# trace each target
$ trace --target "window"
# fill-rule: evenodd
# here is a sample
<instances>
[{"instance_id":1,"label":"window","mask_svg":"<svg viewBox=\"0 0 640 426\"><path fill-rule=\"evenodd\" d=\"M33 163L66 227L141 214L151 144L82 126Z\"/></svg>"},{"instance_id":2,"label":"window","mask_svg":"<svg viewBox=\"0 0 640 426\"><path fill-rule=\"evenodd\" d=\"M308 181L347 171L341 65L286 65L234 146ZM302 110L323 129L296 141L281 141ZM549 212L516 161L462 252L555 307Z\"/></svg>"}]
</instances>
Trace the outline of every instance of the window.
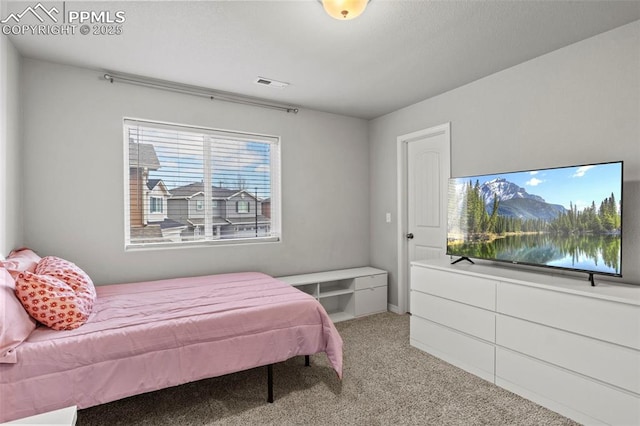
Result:
<instances>
[{"instance_id":1,"label":"window","mask_svg":"<svg viewBox=\"0 0 640 426\"><path fill-rule=\"evenodd\" d=\"M194 244L223 244L268 241L278 241L280 236L280 141L277 137L139 120L124 119L125 168L129 170L125 178L125 243L127 248L186 246ZM153 187L153 193L162 189L162 197L148 195ZM164 213L164 220L158 223L158 218L157 213Z\"/></svg>"},{"instance_id":2,"label":"window","mask_svg":"<svg viewBox=\"0 0 640 426\"><path fill-rule=\"evenodd\" d=\"M236 212L239 213L248 213L250 212L250 208L249 201L243 200L241 201L237 201L236 204Z\"/></svg>"},{"instance_id":3,"label":"window","mask_svg":"<svg viewBox=\"0 0 640 426\"><path fill-rule=\"evenodd\" d=\"M150 197L150 213L162 213L164 212L163 207L163 198L159 197L152 197L154 196Z\"/></svg>"}]
</instances>

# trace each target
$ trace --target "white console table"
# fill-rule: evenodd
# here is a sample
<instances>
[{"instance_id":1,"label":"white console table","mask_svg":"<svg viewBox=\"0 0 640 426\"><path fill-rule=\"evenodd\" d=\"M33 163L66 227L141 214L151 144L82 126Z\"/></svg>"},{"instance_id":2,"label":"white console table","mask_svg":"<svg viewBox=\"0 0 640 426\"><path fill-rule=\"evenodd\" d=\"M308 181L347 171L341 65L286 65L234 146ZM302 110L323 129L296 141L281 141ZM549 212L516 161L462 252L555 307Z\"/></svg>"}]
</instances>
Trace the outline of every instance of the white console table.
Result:
<instances>
[{"instance_id":1,"label":"white console table","mask_svg":"<svg viewBox=\"0 0 640 426\"><path fill-rule=\"evenodd\" d=\"M354 268L280 277L278 279L298 288L319 300L329 314L333 322L337 322L372 314L387 311L387 271L369 267Z\"/></svg>"},{"instance_id":2,"label":"white console table","mask_svg":"<svg viewBox=\"0 0 640 426\"><path fill-rule=\"evenodd\" d=\"M588 281L568 277L495 266L463 264L450 265L448 258L434 261L413 262L411 268L411 312L410 339L412 345L500 386L561 414L585 424L640 425L640 286L607 283L597 279L597 286L591 287Z\"/></svg>"}]
</instances>

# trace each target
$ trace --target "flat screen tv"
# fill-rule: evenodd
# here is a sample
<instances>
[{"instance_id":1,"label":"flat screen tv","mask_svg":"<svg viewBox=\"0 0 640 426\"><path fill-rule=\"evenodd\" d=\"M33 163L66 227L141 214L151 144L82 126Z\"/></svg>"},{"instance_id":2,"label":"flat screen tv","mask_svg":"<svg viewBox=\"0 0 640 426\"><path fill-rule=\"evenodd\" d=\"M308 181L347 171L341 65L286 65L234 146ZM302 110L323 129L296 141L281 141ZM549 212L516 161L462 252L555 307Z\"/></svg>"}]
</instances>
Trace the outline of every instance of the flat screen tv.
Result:
<instances>
[{"instance_id":1,"label":"flat screen tv","mask_svg":"<svg viewBox=\"0 0 640 426\"><path fill-rule=\"evenodd\" d=\"M589 274L589 279L594 286L593 274L621 277L622 231L622 190L623 162L604 163L453 178L449 180L448 192L447 255L461 258L454 261L479 259L584 272Z\"/></svg>"}]
</instances>

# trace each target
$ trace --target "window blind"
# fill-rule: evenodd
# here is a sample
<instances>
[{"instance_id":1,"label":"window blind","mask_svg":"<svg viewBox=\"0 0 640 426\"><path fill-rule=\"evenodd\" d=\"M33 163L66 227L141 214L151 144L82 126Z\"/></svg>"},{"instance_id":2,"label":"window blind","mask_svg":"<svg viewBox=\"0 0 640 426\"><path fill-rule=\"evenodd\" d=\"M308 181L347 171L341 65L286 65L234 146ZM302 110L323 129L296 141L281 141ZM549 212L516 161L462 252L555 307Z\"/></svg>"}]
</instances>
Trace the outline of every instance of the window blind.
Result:
<instances>
[{"instance_id":1,"label":"window blind","mask_svg":"<svg viewBox=\"0 0 640 426\"><path fill-rule=\"evenodd\" d=\"M127 172L125 191L125 244L127 248L165 246L182 246L196 243L223 244L257 241L278 241L280 236L280 150L278 137L140 120L124 119L125 165Z\"/></svg>"}]
</instances>

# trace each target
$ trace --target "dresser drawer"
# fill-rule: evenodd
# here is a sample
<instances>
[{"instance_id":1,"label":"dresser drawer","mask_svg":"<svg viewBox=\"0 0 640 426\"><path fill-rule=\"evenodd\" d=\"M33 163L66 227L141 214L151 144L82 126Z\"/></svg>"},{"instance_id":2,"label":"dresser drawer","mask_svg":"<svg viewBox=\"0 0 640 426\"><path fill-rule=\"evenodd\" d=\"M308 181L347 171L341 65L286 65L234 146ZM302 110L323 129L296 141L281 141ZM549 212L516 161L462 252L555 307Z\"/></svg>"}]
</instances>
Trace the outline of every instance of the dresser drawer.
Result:
<instances>
[{"instance_id":1,"label":"dresser drawer","mask_svg":"<svg viewBox=\"0 0 640 426\"><path fill-rule=\"evenodd\" d=\"M629 393L589 379L562 369L498 347L496 351L496 384L579 421L586 424L604 423L614 425L640 425L640 398Z\"/></svg>"},{"instance_id":2,"label":"dresser drawer","mask_svg":"<svg viewBox=\"0 0 640 426\"><path fill-rule=\"evenodd\" d=\"M555 291L500 282L498 286L497 297L497 312L538 323L565 330L640 350L640 306L587 297Z\"/></svg>"},{"instance_id":3,"label":"dresser drawer","mask_svg":"<svg viewBox=\"0 0 640 426\"><path fill-rule=\"evenodd\" d=\"M492 280L478 277L425 268L414 265L411 268L411 290L426 293L461 302L486 309L491 310L495 310L495 294L496 282Z\"/></svg>"},{"instance_id":4,"label":"dresser drawer","mask_svg":"<svg viewBox=\"0 0 640 426\"><path fill-rule=\"evenodd\" d=\"M387 274L378 274L376 275L372 275L360 277L355 278L355 290L359 290L378 287L387 286Z\"/></svg>"},{"instance_id":5,"label":"dresser drawer","mask_svg":"<svg viewBox=\"0 0 640 426\"><path fill-rule=\"evenodd\" d=\"M490 344L444 327L424 319L412 315L410 321L410 344L447 362L493 383L494 379L494 346Z\"/></svg>"},{"instance_id":6,"label":"dresser drawer","mask_svg":"<svg viewBox=\"0 0 640 426\"><path fill-rule=\"evenodd\" d=\"M640 352L632 349L533 323L509 317L498 315L496 321L496 344L564 368L599 380L636 393L640 395Z\"/></svg>"},{"instance_id":7,"label":"dresser drawer","mask_svg":"<svg viewBox=\"0 0 640 426\"><path fill-rule=\"evenodd\" d=\"M490 342L495 342L495 314L496 313L445 299L416 291L412 292L411 305L411 314L431 321L463 332Z\"/></svg>"}]
</instances>

